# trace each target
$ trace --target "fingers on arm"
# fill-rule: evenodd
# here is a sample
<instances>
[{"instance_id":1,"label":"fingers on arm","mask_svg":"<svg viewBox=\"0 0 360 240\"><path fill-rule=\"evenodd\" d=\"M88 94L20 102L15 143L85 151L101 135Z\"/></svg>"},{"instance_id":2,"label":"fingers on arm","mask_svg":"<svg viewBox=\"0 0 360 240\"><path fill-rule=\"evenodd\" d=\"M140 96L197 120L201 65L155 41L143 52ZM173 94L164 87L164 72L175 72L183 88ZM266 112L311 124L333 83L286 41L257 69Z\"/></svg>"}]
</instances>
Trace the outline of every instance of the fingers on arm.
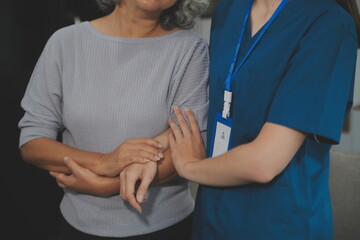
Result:
<instances>
[{"instance_id":1,"label":"fingers on arm","mask_svg":"<svg viewBox=\"0 0 360 240\"><path fill-rule=\"evenodd\" d=\"M80 172L80 166L73 160L69 157L65 157L64 160L65 165L69 168L72 173L76 175L78 172L79 170Z\"/></svg>"},{"instance_id":2,"label":"fingers on arm","mask_svg":"<svg viewBox=\"0 0 360 240\"><path fill-rule=\"evenodd\" d=\"M174 110L174 112L176 116L179 123L180 128L182 132L184 135L185 136L190 135L191 133L190 129L189 128L188 124L183 114L179 108L177 107L175 107Z\"/></svg>"},{"instance_id":3,"label":"fingers on arm","mask_svg":"<svg viewBox=\"0 0 360 240\"><path fill-rule=\"evenodd\" d=\"M185 113L186 117L184 115L178 107L174 107L174 112L176 116L179 123L178 127L175 122L171 119L169 120L169 124L176 140L183 135L186 136L194 135L195 136L201 138L200 129L194 113L189 109L185 109ZM188 123L186 120L187 117L188 121Z\"/></svg>"},{"instance_id":4,"label":"fingers on arm","mask_svg":"<svg viewBox=\"0 0 360 240\"><path fill-rule=\"evenodd\" d=\"M191 132L195 135L201 137L200 130L199 126L194 113L189 109L185 109L185 113L189 121Z\"/></svg>"},{"instance_id":5,"label":"fingers on arm","mask_svg":"<svg viewBox=\"0 0 360 240\"><path fill-rule=\"evenodd\" d=\"M172 130L171 132L170 130L169 135L169 141L170 147L173 151L173 148L176 142L175 137Z\"/></svg>"},{"instance_id":6,"label":"fingers on arm","mask_svg":"<svg viewBox=\"0 0 360 240\"><path fill-rule=\"evenodd\" d=\"M140 144L137 149L139 156L144 157L142 158L148 159L152 161L157 161L164 157L163 156L162 151L158 149L150 146L146 144Z\"/></svg>"},{"instance_id":7,"label":"fingers on arm","mask_svg":"<svg viewBox=\"0 0 360 240\"><path fill-rule=\"evenodd\" d=\"M149 187L153 180L155 176L155 172L148 171L144 171L141 181L140 185L139 186L136 194L136 198L139 203L143 203L145 199L145 196L147 192Z\"/></svg>"},{"instance_id":8,"label":"fingers on arm","mask_svg":"<svg viewBox=\"0 0 360 240\"><path fill-rule=\"evenodd\" d=\"M160 142L154 139L148 138L135 138L137 139L129 140L131 143L139 144L138 143L142 144L146 144L153 147L158 149L162 148L162 146Z\"/></svg>"},{"instance_id":9,"label":"fingers on arm","mask_svg":"<svg viewBox=\"0 0 360 240\"><path fill-rule=\"evenodd\" d=\"M135 187L136 183L139 178L140 177L130 171L126 173L126 178L125 195L126 199L132 207L141 213L142 210L140 205L137 201L135 197Z\"/></svg>"},{"instance_id":10,"label":"fingers on arm","mask_svg":"<svg viewBox=\"0 0 360 240\"><path fill-rule=\"evenodd\" d=\"M49 174L56 179L58 186L62 188L70 188L73 186L74 186L76 180L75 177L79 172L81 169L81 168L75 161L68 157L65 157L64 160L65 165L69 168L72 173L72 175L68 175L61 173L50 171Z\"/></svg>"},{"instance_id":11,"label":"fingers on arm","mask_svg":"<svg viewBox=\"0 0 360 240\"><path fill-rule=\"evenodd\" d=\"M146 163L150 161L159 161L163 156L161 149L161 144L157 141L153 139L145 138L140 138L131 140L131 148L130 153L132 157L129 159L133 162L144 163Z\"/></svg>"},{"instance_id":12,"label":"fingers on arm","mask_svg":"<svg viewBox=\"0 0 360 240\"><path fill-rule=\"evenodd\" d=\"M169 119L168 122L172 131L172 135L173 134L175 140L177 141L181 139L183 137L182 134L180 127L178 126L177 125L172 119Z\"/></svg>"},{"instance_id":13,"label":"fingers on arm","mask_svg":"<svg viewBox=\"0 0 360 240\"><path fill-rule=\"evenodd\" d=\"M64 189L68 188L72 183L73 181L73 176L68 176L62 173L61 173L50 171L49 174L53 177L54 177L59 187L63 188Z\"/></svg>"}]
</instances>

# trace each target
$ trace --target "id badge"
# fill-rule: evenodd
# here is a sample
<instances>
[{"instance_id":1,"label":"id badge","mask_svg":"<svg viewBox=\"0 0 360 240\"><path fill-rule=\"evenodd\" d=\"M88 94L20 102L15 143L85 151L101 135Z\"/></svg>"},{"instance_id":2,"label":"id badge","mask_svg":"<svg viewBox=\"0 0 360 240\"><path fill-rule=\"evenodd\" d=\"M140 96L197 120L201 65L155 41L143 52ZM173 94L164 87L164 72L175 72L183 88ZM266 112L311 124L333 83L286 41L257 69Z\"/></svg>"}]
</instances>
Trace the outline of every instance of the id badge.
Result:
<instances>
[{"instance_id":1,"label":"id badge","mask_svg":"<svg viewBox=\"0 0 360 240\"><path fill-rule=\"evenodd\" d=\"M220 155L228 151L229 149L232 125L232 120L231 118L223 119L222 114L218 113L216 116L214 130L211 145L211 157L215 157Z\"/></svg>"}]
</instances>

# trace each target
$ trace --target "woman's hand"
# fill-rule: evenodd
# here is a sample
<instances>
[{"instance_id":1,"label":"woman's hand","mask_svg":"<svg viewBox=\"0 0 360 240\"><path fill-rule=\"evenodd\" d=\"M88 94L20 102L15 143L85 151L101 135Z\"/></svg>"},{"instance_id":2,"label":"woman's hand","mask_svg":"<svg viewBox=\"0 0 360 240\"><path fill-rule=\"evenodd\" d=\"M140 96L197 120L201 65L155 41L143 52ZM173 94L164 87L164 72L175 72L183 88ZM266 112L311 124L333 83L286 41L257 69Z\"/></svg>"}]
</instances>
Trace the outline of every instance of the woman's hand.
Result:
<instances>
[{"instance_id":1,"label":"woman's hand","mask_svg":"<svg viewBox=\"0 0 360 240\"><path fill-rule=\"evenodd\" d=\"M120 196L124 201L128 201L132 207L140 213L142 212L141 204L146 201L145 196L147 192L149 187L157 173L157 167L158 167L156 162L150 162L146 164L133 164L124 169L120 174ZM138 181L140 182L137 188Z\"/></svg>"},{"instance_id":2,"label":"woman's hand","mask_svg":"<svg viewBox=\"0 0 360 240\"><path fill-rule=\"evenodd\" d=\"M178 107L174 107L174 112L176 116L179 123L179 126L172 120L170 118L169 123L172 131L169 135L170 146L172 159L174 165L180 176L184 177L185 167L190 163L198 161L205 158L205 148L203 140L201 136L198 124L193 112L189 109L185 109L185 113L189 121L189 126L187 123L184 116Z\"/></svg>"},{"instance_id":3,"label":"woman's hand","mask_svg":"<svg viewBox=\"0 0 360 240\"><path fill-rule=\"evenodd\" d=\"M122 170L128 166L135 163L148 163L152 161L156 162L163 158L162 147L159 141L153 139L147 138L136 138L138 139L127 140L113 151L111 153L105 154L101 156L97 165L96 169L92 169L95 173L99 175L112 177L119 175Z\"/></svg>"},{"instance_id":4,"label":"woman's hand","mask_svg":"<svg viewBox=\"0 0 360 240\"><path fill-rule=\"evenodd\" d=\"M68 175L61 173L50 171L50 175L56 179L58 186L64 189L70 189L74 191L92 194L94 195L106 197L117 194L112 189L119 185L118 178L114 178L102 177L97 175L91 171L78 165L75 161L67 157L63 160L67 167L71 170L72 174Z\"/></svg>"}]
</instances>

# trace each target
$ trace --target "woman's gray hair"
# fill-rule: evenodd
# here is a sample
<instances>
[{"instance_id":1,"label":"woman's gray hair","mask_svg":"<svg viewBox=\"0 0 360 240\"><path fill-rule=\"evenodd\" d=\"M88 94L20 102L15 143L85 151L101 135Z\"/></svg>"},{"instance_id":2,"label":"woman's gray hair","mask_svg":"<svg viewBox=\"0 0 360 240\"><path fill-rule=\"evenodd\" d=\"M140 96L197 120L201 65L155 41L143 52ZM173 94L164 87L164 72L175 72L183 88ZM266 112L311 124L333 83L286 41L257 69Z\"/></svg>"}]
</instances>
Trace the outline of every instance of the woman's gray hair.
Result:
<instances>
[{"instance_id":1,"label":"woman's gray hair","mask_svg":"<svg viewBox=\"0 0 360 240\"><path fill-rule=\"evenodd\" d=\"M164 10L160 18L160 25L166 30L170 30L176 27L183 29L189 29L193 27L195 23L195 17L200 15L206 11L209 5L209 0L177 0L174 6L168 9ZM109 12L113 10L116 4L119 4L121 0L96 0L97 4L99 5L100 9L106 12Z\"/></svg>"}]
</instances>

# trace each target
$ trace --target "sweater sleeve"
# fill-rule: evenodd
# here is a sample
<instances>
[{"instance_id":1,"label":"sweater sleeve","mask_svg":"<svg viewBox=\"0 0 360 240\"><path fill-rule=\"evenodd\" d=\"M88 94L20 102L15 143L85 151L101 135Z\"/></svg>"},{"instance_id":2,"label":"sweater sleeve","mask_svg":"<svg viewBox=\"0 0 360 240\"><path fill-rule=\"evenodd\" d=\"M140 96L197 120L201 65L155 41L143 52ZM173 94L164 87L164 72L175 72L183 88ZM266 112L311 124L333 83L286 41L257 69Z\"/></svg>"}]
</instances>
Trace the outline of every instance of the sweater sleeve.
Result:
<instances>
[{"instance_id":1,"label":"sweater sleeve","mask_svg":"<svg viewBox=\"0 0 360 240\"><path fill-rule=\"evenodd\" d=\"M171 90L174 93L170 108L172 118L176 121L176 117L173 114L172 107L177 106L181 108L188 108L193 111L199 124L199 127L202 132L206 131L208 107L208 70L209 65L208 46L206 42L201 38L194 46L190 48L186 54L178 72L175 77L175 81L179 84Z\"/></svg>"},{"instance_id":2,"label":"sweater sleeve","mask_svg":"<svg viewBox=\"0 0 360 240\"><path fill-rule=\"evenodd\" d=\"M24 115L18 123L21 132L20 134L19 147L30 141L37 138L48 137L46 138L56 139L58 134L62 127L62 110L61 71L60 58L61 60L60 45L55 33L48 41L35 67L31 77L24 96L21 102L21 106L24 111Z\"/></svg>"}]
</instances>

